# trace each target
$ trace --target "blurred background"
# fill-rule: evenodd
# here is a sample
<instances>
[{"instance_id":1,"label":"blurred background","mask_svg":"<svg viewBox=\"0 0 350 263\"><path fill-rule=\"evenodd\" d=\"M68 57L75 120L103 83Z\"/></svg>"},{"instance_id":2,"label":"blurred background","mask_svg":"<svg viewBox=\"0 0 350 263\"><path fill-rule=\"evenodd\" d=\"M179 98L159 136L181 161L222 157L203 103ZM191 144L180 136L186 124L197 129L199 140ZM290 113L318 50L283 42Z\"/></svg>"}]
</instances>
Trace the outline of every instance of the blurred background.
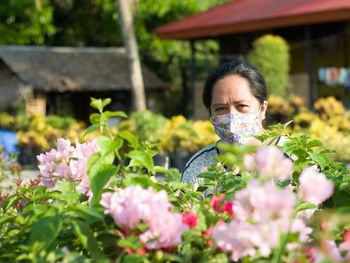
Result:
<instances>
[{"instance_id":1,"label":"blurred background","mask_svg":"<svg viewBox=\"0 0 350 263\"><path fill-rule=\"evenodd\" d=\"M221 63L237 58L248 60L264 74L268 87L269 97L270 124L295 120L290 128L297 132L305 133L324 142L326 146L337 151L331 158L350 163L350 0L282 0L128 0L9 0L0 2L0 144L4 146L2 156L17 152L17 161L27 169L35 168L37 154L56 146L57 138L64 137L74 142L80 138L89 124L89 116L94 110L89 106L90 98L113 98L108 110L124 111L131 117L127 120L114 118L109 122L116 129L132 131L142 140L158 143L159 155L154 159L161 165L183 169L185 163L193 153L218 139L208 120L208 114L201 101L203 84L208 73ZM126 33L135 34L142 73L145 108L137 107L136 98L130 71L130 48L125 40ZM134 28L123 34L122 10L117 6L127 2Z\"/></svg>"}]
</instances>

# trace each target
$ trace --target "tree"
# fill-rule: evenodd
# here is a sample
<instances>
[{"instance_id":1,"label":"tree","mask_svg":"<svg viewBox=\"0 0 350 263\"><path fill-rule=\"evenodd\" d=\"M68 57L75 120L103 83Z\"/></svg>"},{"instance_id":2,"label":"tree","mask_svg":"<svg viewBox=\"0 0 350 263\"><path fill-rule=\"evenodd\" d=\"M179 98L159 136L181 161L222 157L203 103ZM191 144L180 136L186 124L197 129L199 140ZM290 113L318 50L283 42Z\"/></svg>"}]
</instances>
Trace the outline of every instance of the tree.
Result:
<instances>
[{"instance_id":1,"label":"tree","mask_svg":"<svg viewBox=\"0 0 350 263\"><path fill-rule=\"evenodd\" d=\"M115 0L8 0L0 2L0 31L1 35L0 44L37 44L51 46L122 46L123 42L121 29L118 25L119 14ZM191 97L182 91L188 89L191 78L190 64L191 54L191 49L188 41L170 40L165 41L157 38L152 32L155 28L205 10L230 0L141 0L137 5L133 3L134 13L135 31L138 43L140 60L145 64L166 82L170 84L170 92L163 101L165 106L162 112L169 116L176 114L189 114L191 103L186 104L184 98ZM219 47L215 40L203 40L195 42L197 66L197 73L206 75L211 66L216 66ZM41 5L41 9L34 8Z\"/></svg>"},{"instance_id":2,"label":"tree","mask_svg":"<svg viewBox=\"0 0 350 263\"><path fill-rule=\"evenodd\" d=\"M120 22L122 30L124 45L126 49L129 67L129 72L132 90L133 96L134 109L139 112L146 109L146 105L145 98L143 81L140 62L139 58L138 53L137 43L134 30L133 19L128 0L118 0L118 8L120 16Z\"/></svg>"},{"instance_id":3,"label":"tree","mask_svg":"<svg viewBox=\"0 0 350 263\"><path fill-rule=\"evenodd\" d=\"M45 44L47 39L56 33L56 29L53 23L53 9L48 0L9 0L0 2L0 45L13 44Z\"/></svg>"},{"instance_id":4,"label":"tree","mask_svg":"<svg viewBox=\"0 0 350 263\"><path fill-rule=\"evenodd\" d=\"M46 45L63 46L122 46L123 44L121 31L118 22L118 14L116 4L114 0L51 0L53 9L53 22L58 31L47 41Z\"/></svg>"},{"instance_id":5,"label":"tree","mask_svg":"<svg viewBox=\"0 0 350 263\"><path fill-rule=\"evenodd\" d=\"M253 41L253 49L248 55L248 61L257 67L264 76L266 82L267 88L269 93L274 95L284 97L286 94L286 90L288 83L289 72L290 66L290 60L289 47L287 43L283 38L279 36L269 35L265 35Z\"/></svg>"}]
</instances>

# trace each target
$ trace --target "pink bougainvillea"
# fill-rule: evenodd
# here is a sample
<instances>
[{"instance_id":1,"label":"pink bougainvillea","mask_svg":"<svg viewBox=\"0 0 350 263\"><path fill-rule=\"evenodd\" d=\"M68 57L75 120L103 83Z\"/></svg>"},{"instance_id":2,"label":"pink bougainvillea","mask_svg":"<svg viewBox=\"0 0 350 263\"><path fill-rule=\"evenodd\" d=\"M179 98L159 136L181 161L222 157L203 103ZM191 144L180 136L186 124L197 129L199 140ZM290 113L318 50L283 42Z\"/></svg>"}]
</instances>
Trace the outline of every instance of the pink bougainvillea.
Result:
<instances>
[{"instance_id":1,"label":"pink bougainvillea","mask_svg":"<svg viewBox=\"0 0 350 263\"><path fill-rule=\"evenodd\" d=\"M113 215L116 224L121 227L125 227L129 229L135 229L139 223L144 223L149 226L147 230L140 235L140 240L144 243L146 248L151 249L169 248L177 244L182 243L181 234L189 228L187 224L183 222L182 213L173 213L169 211L171 207L168 201L167 193L163 190L155 193L152 188L144 189L138 185L132 186L112 192L103 193L100 203L105 209L105 213ZM154 240L155 241L147 242L150 240Z\"/></svg>"},{"instance_id":2,"label":"pink bougainvillea","mask_svg":"<svg viewBox=\"0 0 350 263\"><path fill-rule=\"evenodd\" d=\"M244 161L244 165L246 170L252 172L256 170L263 176L268 178L273 177L279 180L283 181L289 178L291 175L293 167L293 163L291 159L285 157L283 152L275 146L268 146L259 148L255 155L251 155L249 154L245 156Z\"/></svg>"},{"instance_id":3,"label":"pink bougainvillea","mask_svg":"<svg viewBox=\"0 0 350 263\"><path fill-rule=\"evenodd\" d=\"M69 140L61 138L58 141L57 149L51 149L48 153L43 153L37 156L39 163L38 167L39 167L42 183L49 188L54 187L57 181L63 179L74 182L81 182L76 189L84 194L88 194L90 189L88 185L88 176L86 170L87 161L92 154L101 150L100 149L96 139L83 144L77 143L76 147L72 146Z\"/></svg>"},{"instance_id":4,"label":"pink bougainvillea","mask_svg":"<svg viewBox=\"0 0 350 263\"><path fill-rule=\"evenodd\" d=\"M296 202L296 196L288 187L280 190L271 180L262 185L257 181L252 179L248 184L246 189L239 190L236 194L235 207L235 219L228 223L223 223L213 228L213 237L218 247L225 252L230 252L232 261L237 261L243 257L256 255L257 251L261 255L268 256L275 247L279 244L281 232L299 233L299 242L305 242L309 240L309 235L312 231L301 219L293 219L292 216Z\"/></svg>"},{"instance_id":5,"label":"pink bougainvillea","mask_svg":"<svg viewBox=\"0 0 350 263\"><path fill-rule=\"evenodd\" d=\"M301 174L299 178L299 182L300 184L298 192L301 197L307 202L318 205L329 198L333 194L334 185L330 180L329 182L324 174L317 171L317 167L307 167Z\"/></svg>"},{"instance_id":6,"label":"pink bougainvillea","mask_svg":"<svg viewBox=\"0 0 350 263\"><path fill-rule=\"evenodd\" d=\"M183 223L188 225L191 228L195 228L197 224L198 217L193 210L190 211L182 215L182 221Z\"/></svg>"}]
</instances>

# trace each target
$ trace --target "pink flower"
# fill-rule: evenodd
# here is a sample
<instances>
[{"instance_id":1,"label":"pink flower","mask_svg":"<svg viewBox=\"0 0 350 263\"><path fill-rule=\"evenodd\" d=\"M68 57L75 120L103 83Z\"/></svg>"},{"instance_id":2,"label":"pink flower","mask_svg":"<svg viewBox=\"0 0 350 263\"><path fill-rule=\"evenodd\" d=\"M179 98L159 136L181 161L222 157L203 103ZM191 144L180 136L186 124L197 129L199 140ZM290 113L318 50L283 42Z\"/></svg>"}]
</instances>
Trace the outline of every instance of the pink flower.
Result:
<instances>
[{"instance_id":1,"label":"pink flower","mask_svg":"<svg viewBox=\"0 0 350 263\"><path fill-rule=\"evenodd\" d=\"M305 225L304 221L303 221L299 219L294 219L292 222L290 232L293 233L299 233L299 237L298 238L299 242L304 243L311 241L309 235L312 233L313 229Z\"/></svg>"},{"instance_id":2,"label":"pink flower","mask_svg":"<svg viewBox=\"0 0 350 263\"><path fill-rule=\"evenodd\" d=\"M221 210L222 213L227 212L229 213L230 217L233 217L234 216L233 203L234 202L226 201L222 207Z\"/></svg>"},{"instance_id":3,"label":"pink flower","mask_svg":"<svg viewBox=\"0 0 350 263\"><path fill-rule=\"evenodd\" d=\"M202 168L201 166L201 173L204 173L209 172L207 167L203 166Z\"/></svg>"},{"instance_id":4,"label":"pink flower","mask_svg":"<svg viewBox=\"0 0 350 263\"><path fill-rule=\"evenodd\" d=\"M246 154L244 157L244 166L245 170L247 170L249 172L254 172L256 168L257 164L256 163L255 157L251 154Z\"/></svg>"},{"instance_id":5,"label":"pink flower","mask_svg":"<svg viewBox=\"0 0 350 263\"><path fill-rule=\"evenodd\" d=\"M273 248L277 247L280 241L280 233L284 232L299 233L299 242L307 242L312 229L306 226L304 222L300 219L290 220L293 213L296 202L296 197L292 190L288 188L279 189L271 180L262 185L257 180L252 179L248 184L246 189L239 190L235 195L236 199L232 204L232 211L234 211L236 217L228 224L223 223L213 228L213 238L216 242L218 247L223 251L232 253L231 258L234 262L244 257L256 255L257 251L261 255L266 256L270 255ZM222 196L212 199L213 207L223 200ZM288 244L289 248L296 244ZM222 212L222 207L217 209Z\"/></svg>"},{"instance_id":6,"label":"pink flower","mask_svg":"<svg viewBox=\"0 0 350 263\"><path fill-rule=\"evenodd\" d=\"M259 173L265 176L270 177L275 177L282 181L288 179L291 175L293 167L293 162L288 158L286 158L281 150L274 146L268 146L266 147L261 147L256 153L256 161L258 165L258 169Z\"/></svg>"},{"instance_id":7,"label":"pink flower","mask_svg":"<svg viewBox=\"0 0 350 263\"><path fill-rule=\"evenodd\" d=\"M326 176L322 173L318 172L316 167L307 167L301 174L299 178L299 182L300 184L298 192L299 194L306 202L317 205L328 199L332 195L334 187L333 183L327 180Z\"/></svg>"},{"instance_id":8,"label":"pink flower","mask_svg":"<svg viewBox=\"0 0 350 263\"><path fill-rule=\"evenodd\" d=\"M240 220L244 220L251 219L255 221L263 220L267 220L280 217L289 217L293 211L296 202L296 198L292 191L288 187L281 190L277 189L277 186L271 181L265 183L262 187L257 181L253 179L248 183L247 188L241 190L236 193L236 198L237 204L236 211L236 215Z\"/></svg>"},{"instance_id":9,"label":"pink flower","mask_svg":"<svg viewBox=\"0 0 350 263\"><path fill-rule=\"evenodd\" d=\"M267 256L271 253L271 249L275 247L279 244L279 230L274 226L273 222L268 222L256 224L255 225L248 223L234 220L227 224L222 224L213 228L213 237L220 249L225 252L231 252L231 259L237 262L240 258L248 256L254 256L257 249L263 256Z\"/></svg>"},{"instance_id":10,"label":"pink flower","mask_svg":"<svg viewBox=\"0 0 350 263\"><path fill-rule=\"evenodd\" d=\"M181 234L189 228L188 225L183 223L182 218L182 214L178 213L172 213L168 210L171 206L168 201L167 193L163 190L158 192L153 192L152 188L144 189L137 185L115 191L114 193L110 192L103 193L100 203L105 209L104 213L113 215L116 224L122 227L126 227L129 229L135 229L141 221L149 226L148 230L140 235L141 241L144 242L146 248L151 249L168 248L182 242ZM149 242L152 239L156 239L155 241Z\"/></svg>"},{"instance_id":11,"label":"pink flower","mask_svg":"<svg viewBox=\"0 0 350 263\"><path fill-rule=\"evenodd\" d=\"M71 146L70 141L59 137L58 142L57 149L52 149L47 153L38 155L37 158L39 162L38 168L42 177L42 183L48 187L54 187L57 181L63 179L74 182L82 182L82 186L77 188L81 193L85 194L89 192L88 177L86 170L86 165L89 157L94 153L100 150L96 139L90 142L81 144L77 143L76 147Z\"/></svg>"},{"instance_id":12,"label":"pink flower","mask_svg":"<svg viewBox=\"0 0 350 263\"><path fill-rule=\"evenodd\" d=\"M158 215L153 217L149 224L149 229L144 233L140 235L140 239L145 245L146 249L153 249L170 248L177 244L181 244L182 240L181 236L184 231L188 230L188 225L182 223L182 215L179 213L164 212L166 213L159 213ZM158 239L150 242L150 240L156 239L154 238Z\"/></svg>"},{"instance_id":13,"label":"pink flower","mask_svg":"<svg viewBox=\"0 0 350 263\"><path fill-rule=\"evenodd\" d=\"M187 225L191 228L195 228L197 224L197 221L199 217L197 216L193 210L190 211L182 215L182 223L186 224Z\"/></svg>"},{"instance_id":14,"label":"pink flower","mask_svg":"<svg viewBox=\"0 0 350 263\"><path fill-rule=\"evenodd\" d=\"M220 205L223 200L225 196L223 195L218 196L220 197L214 196L212 197L211 201L211 205L215 212L219 213L220 211L221 213L220 209Z\"/></svg>"},{"instance_id":15,"label":"pink flower","mask_svg":"<svg viewBox=\"0 0 350 263\"><path fill-rule=\"evenodd\" d=\"M68 163L71 156L74 150L74 147L71 146L71 142L62 138L60 138L58 139L57 148L57 152L56 159L59 161L63 161L66 163Z\"/></svg>"},{"instance_id":16,"label":"pink flower","mask_svg":"<svg viewBox=\"0 0 350 263\"><path fill-rule=\"evenodd\" d=\"M345 242L349 243L350 246L350 229L348 230L346 230L343 235L344 241Z\"/></svg>"},{"instance_id":17,"label":"pink flower","mask_svg":"<svg viewBox=\"0 0 350 263\"><path fill-rule=\"evenodd\" d=\"M72 181L83 180L81 179L87 176L86 165L88 160L90 156L96 152L100 151L100 149L97 143L97 139L95 139L91 141L86 143L80 144L78 142L75 150L72 154L72 158L73 158L70 163L70 167L72 171L71 177Z\"/></svg>"},{"instance_id":18,"label":"pink flower","mask_svg":"<svg viewBox=\"0 0 350 263\"><path fill-rule=\"evenodd\" d=\"M151 220L152 214L152 210L156 203L160 206L157 208L163 211L167 211L169 205L168 202L166 193L163 190L158 193L153 193L151 189L147 190L142 188L138 185L136 186L130 186L124 189L121 189L113 193L109 192L103 193L100 203L105 209L105 214L112 214L117 225L131 229L136 228L141 221L148 224ZM157 197L161 195L161 198Z\"/></svg>"},{"instance_id":19,"label":"pink flower","mask_svg":"<svg viewBox=\"0 0 350 263\"><path fill-rule=\"evenodd\" d=\"M234 212L233 207L234 207L233 202L227 201L225 203L221 202L223 201L225 196L223 195L218 196L220 197L214 196L212 197L211 201L211 205L213 209L216 213L221 213L228 212L232 218L234 216Z\"/></svg>"},{"instance_id":20,"label":"pink flower","mask_svg":"<svg viewBox=\"0 0 350 263\"><path fill-rule=\"evenodd\" d=\"M350 250L349 246L346 245L348 244L341 243L338 247L334 240L322 240L321 243L322 249L325 256L330 259L337 262L340 262L350 258Z\"/></svg>"},{"instance_id":21,"label":"pink flower","mask_svg":"<svg viewBox=\"0 0 350 263\"><path fill-rule=\"evenodd\" d=\"M310 209L306 209L298 212L297 214L297 218L298 218L302 220L307 224L311 223L310 222L310 220L314 213L317 209L318 208L314 208Z\"/></svg>"}]
</instances>

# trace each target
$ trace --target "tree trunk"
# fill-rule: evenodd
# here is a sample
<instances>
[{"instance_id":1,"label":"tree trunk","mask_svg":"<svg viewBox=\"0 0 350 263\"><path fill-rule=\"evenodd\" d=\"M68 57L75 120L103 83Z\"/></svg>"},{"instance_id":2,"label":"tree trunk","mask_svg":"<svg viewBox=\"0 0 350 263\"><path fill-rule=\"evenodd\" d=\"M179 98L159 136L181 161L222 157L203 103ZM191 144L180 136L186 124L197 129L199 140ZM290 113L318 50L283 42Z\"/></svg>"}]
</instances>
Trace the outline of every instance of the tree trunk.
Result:
<instances>
[{"instance_id":1,"label":"tree trunk","mask_svg":"<svg viewBox=\"0 0 350 263\"><path fill-rule=\"evenodd\" d=\"M40 11L42 9L42 5L40 0L35 0L35 5L36 9Z\"/></svg>"},{"instance_id":2,"label":"tree trunk","mask_svg":"<svg viewBox=\"0 0 350 263\"><path fill-rule=\"evenodd\" d=\"M117 0L119 11L120 19L119 19L122 31L124 45L126 49L126 53L128 60L130 76L130 80L132 89L133 99L133 109L137 111L141 111L146 109L146 105L144 87L141 66L138 53L138 49L133 24L133 18L131 13L129 4L128 0Z\"/></svg>"}]
</instances>

